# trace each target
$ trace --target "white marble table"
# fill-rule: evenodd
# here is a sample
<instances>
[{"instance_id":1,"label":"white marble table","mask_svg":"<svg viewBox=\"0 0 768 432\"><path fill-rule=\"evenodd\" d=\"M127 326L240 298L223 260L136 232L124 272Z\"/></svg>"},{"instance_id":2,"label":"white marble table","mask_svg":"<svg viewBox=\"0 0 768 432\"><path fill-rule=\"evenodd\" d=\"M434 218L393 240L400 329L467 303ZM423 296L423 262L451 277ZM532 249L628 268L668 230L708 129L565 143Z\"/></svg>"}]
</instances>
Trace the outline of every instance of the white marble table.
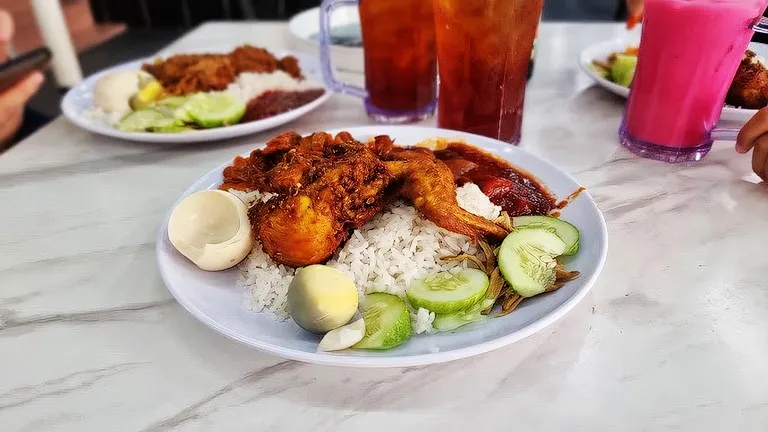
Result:
<instances>
[{"instance_id":1,"label":"white marble table","mask_svg":"<svg viewBox=\"0 0 768 432\"><path fill-rule=\"evenodd\" d=\"M387 370L355 370L301 364L263 354L221 337L194 320L171 299L157 272L153 239L166 209L191 182L212 167L266 139L269 133L229 142L187 147L168 147L122 142L91 135L60 119L0 157L0 431L166 431L288 431L685 430L766 430L768 423L768 285L766 274L768 190L750 171L750 161L720 142L702 164L671 165L635 158L617 145L616 134L623 101L591 85L576 67L577 54L584 46L622 33L620 25L543 25L536 66L527 99L522 146L569 171L594 194L609 223L610 251L606 268L591 294L559 323L519 343L472 359L428 367ZM194 50L215 43L252 42L278 49L292 44L284 24L209 24L178 41L171 49ZM368 123L359 101L336 95L324 108L290 125L301 132Z\"/></svg>"}]
</instances>

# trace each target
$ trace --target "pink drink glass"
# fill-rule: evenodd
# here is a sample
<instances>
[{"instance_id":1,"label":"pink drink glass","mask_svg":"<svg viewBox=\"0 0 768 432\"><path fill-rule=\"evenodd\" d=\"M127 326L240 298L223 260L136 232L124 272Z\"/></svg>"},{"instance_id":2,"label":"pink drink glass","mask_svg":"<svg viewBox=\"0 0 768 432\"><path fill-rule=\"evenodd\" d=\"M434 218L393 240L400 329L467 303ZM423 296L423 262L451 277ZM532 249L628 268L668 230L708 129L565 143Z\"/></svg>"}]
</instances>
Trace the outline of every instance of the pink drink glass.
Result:
<instances>
[{"instance_id":1,"label":"pink drink glass","mask_svg":"<svg viewBox=\"0 0 768 432\"><path fill-rule=\"evenodd\" d=\"M764 31L758 25L768 0L646 0L638 63L619 133L620 142L631 151L640 156L668 162L696 161L704 157L711 149L713 138L728 138L730 134L721 135L714 129L722 110L726 94L754 31Z\"/></svg>"}]
</instances>

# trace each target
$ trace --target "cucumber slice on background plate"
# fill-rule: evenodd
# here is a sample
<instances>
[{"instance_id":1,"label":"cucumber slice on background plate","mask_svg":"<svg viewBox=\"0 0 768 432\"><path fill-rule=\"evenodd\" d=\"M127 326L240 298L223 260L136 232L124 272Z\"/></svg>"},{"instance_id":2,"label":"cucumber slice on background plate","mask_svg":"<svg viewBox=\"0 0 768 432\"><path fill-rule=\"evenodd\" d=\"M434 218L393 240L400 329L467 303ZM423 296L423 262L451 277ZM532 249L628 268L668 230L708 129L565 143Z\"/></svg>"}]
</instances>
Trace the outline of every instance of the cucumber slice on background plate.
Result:
<instances>
[{"instance_id":1,"label":"cucumber slice on background plate","mask_svg":"<svg viewBox=\"0 0 768 432\"><path fill-rule=\"evenodd\" d=\"M431 275L413 281L406 291L406 295L412 306L416 309L421 307L437 314L448 314L461 311L470 307L484 297L489 285L489 279L485 272L474 269L465 269L456 274L444 272Z\"/></svg>"},{"instance_id":2,"label":"cucumber slice on background plate","mask_svg":"<svg viewBox=\"0 0 768 432\"><path fill-rule=\"evenodd\" d=\"M579 242L580 238L578 229L571 224L561 219L547 216L521 216L512 218L514 228L543 228L551 230L566 243L566 252L562 255L573 255L577 253L579 249Z\"/></svg>"},{"instance_id":3,"label":"cucumber slice on background plate","mask_svg":"<svg viewBox=\"0 0 768 432\"><path fill-rule=\"evenodd\" d=\"M351 348L358 349L385 350L396 347L410 339L412 333L409 313L405 301L397 296L385 293L372 293L365 296L362 303L362 313L365 326L365 337Z\"/></svg>"},{"instance_id":4,"label":"cucumber slice on background plate","mask_svg":"<svg viewBox=\"0 0 768 432\"><path fill-rule=\"evenodd\" d=\"M130 113L124 117L117 126L119 130L127 132L144 132L156 129L168 128L175 125L179 125L177 120L163 112L155 109L142 109Z\"/></svg>"},{"instance_id":5,"label":"cucumber slice on background plate","mask_svg":"<svg viewBox=\"0 0 768 432\"><path fill-rule=\"evenodd\" d=\"M505 239L499 249L497 257L498 266L503 277L518 294L523 297L531 297L543 293L555 280L554 268L556 264L555 257L560 256L567 251L567 244L549 228L527 228L512 231Z\"/></svg>"},{"instance_id":6,"label":"cucumber slice on background plate","mask_svg":"<svg viewBox=\"0 0 768 432\"><path fill-rule=\"evenodd\" d=\"M181 107L198 126L205 128L211 128L235 124L242 118L246 110L246 106L244 102L227 92L219 92L215 93L199 93L191 96L187 102Z\"/></svg>"}]
</instances>

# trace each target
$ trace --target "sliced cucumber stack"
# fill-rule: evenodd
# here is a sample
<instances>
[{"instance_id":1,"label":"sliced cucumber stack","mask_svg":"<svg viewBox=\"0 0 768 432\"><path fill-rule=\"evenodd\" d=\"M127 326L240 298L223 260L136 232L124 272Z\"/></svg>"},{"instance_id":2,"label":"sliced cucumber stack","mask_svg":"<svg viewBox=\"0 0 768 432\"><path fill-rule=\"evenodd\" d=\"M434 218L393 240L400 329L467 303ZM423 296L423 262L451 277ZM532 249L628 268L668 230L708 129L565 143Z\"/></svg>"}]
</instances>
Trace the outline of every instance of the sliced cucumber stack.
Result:
<instances>
[{"instance_id":1,"label":"sliced cucumber stack","mask_svg":"<svg viewBox=\"0 0 768 432\"><path fill-rule=\"evenodd\" d=\"M156 109L141 109L130 113L121 120L118 125L119 130L127 132L143 132L161 130L182 125L176 118Z\"/></svg>"},{"instance_id":2,"label":"sliced cucumber stack","mask_svg":"<svg viewBox=\"0 0 768 432\"><path fill-rule=\"evenodd\" d=\"M383 293L372 293L365 296L362 303L362 313L365 325L365 335L362 340L352 347L359 349L384 350L393 348L407 341L411 336L411 325L410 318L405 301L395 295Z\"/></svg>"},{"instance_id":3,"label":"sliced cucumber stack","mask_svg":"<svg viewBox=\"0 0 768 432\"><path fill-rule=\"evenodd\" d=\"M489 286L489 279L485 272L474 269L466 269L456 274L444 272L414 280L406 291L407 298L415 309L422 307L437 314L450 314L467 309L483 298Z\"/></svg>"},{"instance_id":4,"label":"sliced cucumber stack","mask_svg":"<svg viewBox=\"0 0 768 432\"><path fill-rule=\"evenodd\" d=\"M577 253L579 249L579 232L577 228L571 224L561 219L547 216L519 216L512 219L514 228L544 228L553 231L566 245L566 252L562 255L573 255Z\"/></svg>"},{"instance_id":5,"label":"sliced cucumber stack","mask_svg":"<svg viewBox=\"0 0 768 432\"><path fill-rule=\"evenodd\" d=\"M503 277L518 294L523 297L531 297L543 293L555 280L556 257L564 254L568 249L565 242L549 228L530 228L514 230L506 237L499 249L497 257L498 265Z\"/></svg>"},{"instance_id":6,"label":"sliced cucumber stack","mask_svg":"<svg viewBox=\"0 0 768 432\"><path fill-rule=\"evenodd\" d=\"M185 113L199 126L205 128L213 128L238 123L245 113L246 107L244 102L227 92L220 92L218 93L199 93L191 96L185 104L178 109L182 112L177 111L177 116Z\"/></svg>"}]
</instances>

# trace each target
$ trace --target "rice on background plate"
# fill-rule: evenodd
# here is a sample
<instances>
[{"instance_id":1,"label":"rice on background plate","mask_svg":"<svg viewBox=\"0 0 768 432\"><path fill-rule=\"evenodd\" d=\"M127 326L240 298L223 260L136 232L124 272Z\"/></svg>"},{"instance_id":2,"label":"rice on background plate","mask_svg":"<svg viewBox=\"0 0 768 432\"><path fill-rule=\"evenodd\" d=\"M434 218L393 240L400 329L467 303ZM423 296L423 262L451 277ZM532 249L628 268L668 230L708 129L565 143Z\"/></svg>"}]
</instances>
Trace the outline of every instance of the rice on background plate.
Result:
<instances>
[{"instance_id":1,"label":"rice on background plate","mask_svg":"<svg viewBox=\"0 0 768 432\"><path fill-rule=\"evenodd\" d=\"M408 286L413 279L439 272L457 272L467 267L467 263L443 262L441 257L465 253L476 255L479 251L467 237L443 229L422 217L415 208L398 200L374 217L369 223L352 233L349 239L327 264L349 275L356 285L360 299L368 292L387 292L403 297ZM286 320L289 316L286 309L288 287L297 270L276 263L263 251L259 243L255 242L252 252L238 266L239 273L237 285L245 288L245 306L256 312L263 312L277 320ZM474 214L492 220L500 216L501 208L493 204L477 185L469 183L457 189L457 199L460 207ZM411 312L413 330L417 333L432 331L433 314L423 309ZM258 200L265 203L275 195L229 190L250 206Z\"/></svg>"}]
</instances>

